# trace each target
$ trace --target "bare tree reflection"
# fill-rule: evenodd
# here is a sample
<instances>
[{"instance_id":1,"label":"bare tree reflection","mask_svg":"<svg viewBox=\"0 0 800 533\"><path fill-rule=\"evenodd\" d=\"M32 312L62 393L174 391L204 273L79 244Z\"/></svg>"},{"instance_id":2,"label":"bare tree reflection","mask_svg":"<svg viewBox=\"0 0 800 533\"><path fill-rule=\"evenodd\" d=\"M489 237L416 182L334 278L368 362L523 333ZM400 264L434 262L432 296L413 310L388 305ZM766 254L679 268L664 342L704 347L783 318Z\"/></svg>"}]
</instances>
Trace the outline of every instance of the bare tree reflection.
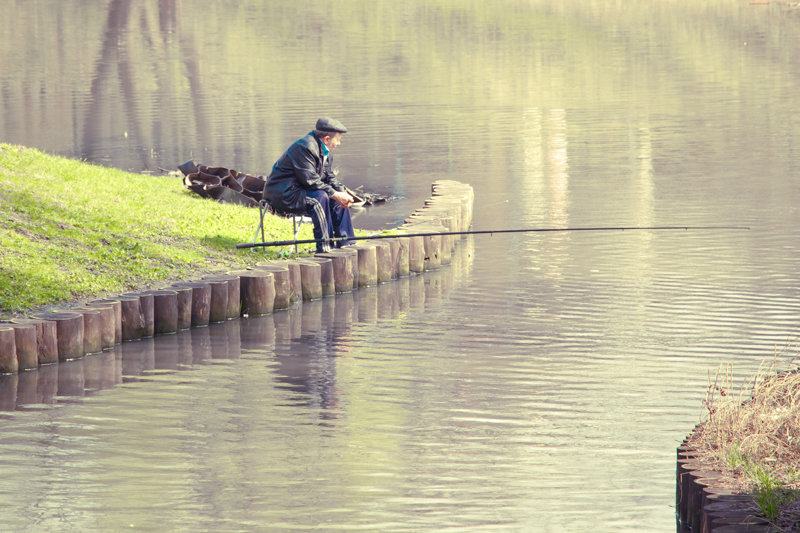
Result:
<instances>
[{"instance_id":1,"label":"bare tree reflection","mask_svg":"<svg viewBox=\"0 0 800 533\"><path fill-rule=\"evenodd\" d=\"M161 146L162 136L178 125L166 124L142 110L142 102L148 93L143 87L153 78L163 101L169 101L175 84L164 65L169 63L169 52L174 34L178 34L181 54L193 109L194 129L202 146L208 146L208 128L202 104L205 100L202 81L199 72L194 33L180 33L179 23L182 4L180 0L158 0L157 9L158 28L151 27L153 5L146 3L133 3L126 0L112 0L109 5L99 56L94 64L94 73L91 78L90 96L82 133L81 152L94 160L108 155L95 153L102 146L108 146L108 136L122 135L138 140L140 168L148 168L154 147ZM119 113L105 108L114 105L117 100L121 103L124 113ZM121 97L107 96L117 81ZM107 132L109 116L117 117L115 121L123 120L123 126L115 122ZM151 68L147 69L141 55L149 56Z\"/></svg>"},{"instance_id":2,"label":"bare tree reflection","mask_svg":"<svg viewBox=\"0 0 800 533\"><path fill-rule=\"evenodd\" d=\"M117 63L116 59L122 39L123 30L127 27L131 4L124 0L114 0L109 4L105 30L101 48L101 54L95 63L95 72L92 78L90 93L90 104L86 114L81 152L85 154L93 154L95 144L100 137L100 127L102 123L100 119L104 114L101 108L104 101L103 92L112 68ZM129 117L130 120L135 121L136 117Z\"/></svg>"}]
</instances>

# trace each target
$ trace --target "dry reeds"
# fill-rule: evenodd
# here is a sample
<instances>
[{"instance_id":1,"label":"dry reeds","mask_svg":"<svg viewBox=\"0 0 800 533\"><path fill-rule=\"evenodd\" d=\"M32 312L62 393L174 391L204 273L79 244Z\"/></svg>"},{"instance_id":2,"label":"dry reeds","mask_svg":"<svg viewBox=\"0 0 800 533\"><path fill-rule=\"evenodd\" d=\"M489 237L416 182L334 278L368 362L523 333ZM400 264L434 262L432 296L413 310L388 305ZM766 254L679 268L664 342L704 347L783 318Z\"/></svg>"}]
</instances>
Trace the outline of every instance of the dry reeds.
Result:
<instances>
[{"instance_id":1,"label":"dry reeds","mask_svg":"<svg viewBox=\"0 0 800 533\"><path fill-rule=\"evenodd\" d=\"M697 428L691 439L694 446L719 467L719 471L730 476L730 483L753 492L765 515L775 521L781 508L796 500L800 486L800 370L792 363L793 368L780 370L777 356L770 362L761 364L757 373L748 379L736 391L732 364L721 365L708 387L704 405L706 409L705 421Z\"/></svg>"},{"instance_id":2,"label":"dry reeds","mask_svg":"<svg viewBox=\"0 0 800 533\"><path fill-rule=\"evenodd\" d=\"M774 362L760 367L758 373L742 385L738 393L734 393L732 365L721 367L713 383L709 386L705 402L707 417L702 429L701 441L707 449L733 452L757 464L766 462L788 472L800 472L800 372L796 370L777 373Z\"/></svg>"}]
</instances>

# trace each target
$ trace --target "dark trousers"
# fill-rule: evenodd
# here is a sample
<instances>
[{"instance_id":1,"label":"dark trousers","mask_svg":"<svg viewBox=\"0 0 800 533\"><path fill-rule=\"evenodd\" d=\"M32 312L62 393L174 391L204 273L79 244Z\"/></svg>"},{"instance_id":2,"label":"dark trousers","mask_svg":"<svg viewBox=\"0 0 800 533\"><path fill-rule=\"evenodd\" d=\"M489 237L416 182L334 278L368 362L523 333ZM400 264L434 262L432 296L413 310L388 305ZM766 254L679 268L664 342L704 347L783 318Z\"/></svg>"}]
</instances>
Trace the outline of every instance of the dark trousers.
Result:
<instances>
[{"instance_id":1,"label":"dark trousers","mask_svg":"<svg viewBox=\"0 0 800 533\"><path fill-rule=\"evenodd\" d=\"M336 238L354 238L354 232L349 209L344 208L335 201L331 200L324 191L316 190L306 192L306 213L312 220L314 227L313 231L315 239L326 239L327 242L317 242L317 252L330 251L331 244L327 239ZM334 245L338 247L352 243L352 241L339 241Z\"/></svg>"}]
</instances>

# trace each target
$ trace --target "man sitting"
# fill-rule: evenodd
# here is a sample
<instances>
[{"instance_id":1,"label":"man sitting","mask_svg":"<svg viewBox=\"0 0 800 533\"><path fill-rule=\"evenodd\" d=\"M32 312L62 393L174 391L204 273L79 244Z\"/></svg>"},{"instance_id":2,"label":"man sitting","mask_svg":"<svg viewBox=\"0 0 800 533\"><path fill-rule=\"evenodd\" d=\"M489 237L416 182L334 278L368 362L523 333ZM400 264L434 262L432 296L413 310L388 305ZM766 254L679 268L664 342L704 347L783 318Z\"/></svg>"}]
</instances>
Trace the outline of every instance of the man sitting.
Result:
<instances>
[{"instance_id":1,"label":"man sitting","mask_svg":"<svg viewBox=\"0 0 800 533\"><path fill-rule=\"evenodd\" d=\"M319 118L316 123L315 129L292 144L275 163L264 187L263 196L276 211L308 215L312 219L318 252L330 251L330 238L353 238L354 234L349 209L354 200L342 183L338 181L332 169L332 151L341 145L342 135L348 131L341 122L331 118ZM337 241L337 248L352 241Z\"/></svg>"}]
</instances>

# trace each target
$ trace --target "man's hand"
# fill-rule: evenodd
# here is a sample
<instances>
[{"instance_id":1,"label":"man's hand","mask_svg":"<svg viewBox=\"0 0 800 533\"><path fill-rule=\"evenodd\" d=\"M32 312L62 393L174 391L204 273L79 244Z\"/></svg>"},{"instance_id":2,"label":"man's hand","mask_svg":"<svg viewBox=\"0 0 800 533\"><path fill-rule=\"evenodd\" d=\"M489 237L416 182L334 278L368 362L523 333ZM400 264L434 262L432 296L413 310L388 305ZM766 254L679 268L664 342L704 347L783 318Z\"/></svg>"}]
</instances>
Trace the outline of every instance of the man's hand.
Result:
<instances>
[{"instance_id":1,"label":"man's hand","mask_svg":"<svg viewBox=\"0 0 800 533\"><path fill-rule=\"evenodd\" d=\"M349 193L342 191L337 191L330 197L334 200L340 205L345 208L349 208L353 203L354 199Z\"/></svg>"}]
</instances>

